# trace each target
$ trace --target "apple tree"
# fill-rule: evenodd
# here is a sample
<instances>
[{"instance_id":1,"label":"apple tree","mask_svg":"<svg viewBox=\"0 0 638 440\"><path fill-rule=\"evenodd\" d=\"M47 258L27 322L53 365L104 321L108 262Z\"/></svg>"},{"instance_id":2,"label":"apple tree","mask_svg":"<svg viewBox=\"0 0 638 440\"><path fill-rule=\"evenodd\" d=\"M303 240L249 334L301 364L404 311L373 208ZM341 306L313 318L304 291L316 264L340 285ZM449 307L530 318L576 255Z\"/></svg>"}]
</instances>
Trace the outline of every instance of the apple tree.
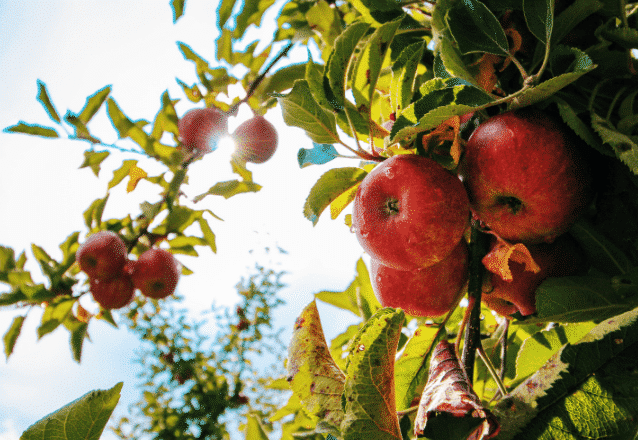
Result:
<instances>
[{"instance_id":1,"label":"apple tree","mask_svg":"<svg viewBox=\"0 0 638 440\"><path fill-rule=\"evenodd\" d=\"M61 117L41 82L37 94L56 127L21 122L6 131L56 138L62 126L72 128L74 138L89 143L82 166L98 171L106 157L125 147L157 160L167 172L151 177L133 161L124 161L109 184L110 189L127 179L129 191L142 179L158 185L159 197L123 219L101 219L108 197L98 199L84 212L88 232L111 231L123 240L128 256L139 257L160 244L173 254L196 255L199 245L217 249L209 220L216 215L193 204L209 196L230 197L260 189L246 164L267 161L276 146L276 134L262 117L267 108L282 112L285 123L303 129L314 147L293 152L281 139L280 154L297 154L299 166L324 166L327 170L311 189L301 214L316 226L321 216L335 219L345 212L345 221L372 261L357 261L355 279L344 292L319 292L295 322L284 374L270 386L292 391L286 404L276 410L263 407L246 416L245 438L382 439L507 439L636 438L638 432L638 123L636 67L638 4L613 0L445 0L420 2L387 0L292 0L287 2L222 0L218 6L217 60L205 60L184 43L177 43L186 60L195 66L198 83L180 83L184 95L199 108L195 114L177 116L175 98L163 93L153 122L126 116L107 87L88 97L84 108ZM64 327L71 333L71 346L77 361L92 318L144 328L128 315L105 308L96 316L86 316L76 302L91 289L80 283L75 260L81 233L75 231L62 243L63 261L56 261L35 244L32 251L50 283L37 285L23 268L26 256L2 247L0 280L11 288L0 296L2 306L45 307L39 335ZM240 105L249 105L256 115L235 137L237 151L231 163L238 179L218 183L192 201L180 196L191 163L212 150ZM325 340L315 300L353 312L360 320L330 342ZM258 26L269 7L277 12L277 29L267 49L255 54L256 42L245 46L247 28ZM103 105L123 145L104 145L88 125ZM4 336L8 357L20 334L23 318L18 317ZM285 58L294 47L308 47L307 61L296 64ZM171 1L176 21L187 9L187 1ZM352 157L352 167L330 167L335 157ZM138 296L133 305L147 300L160 310L168 305ZM281 427L269 435L264 427L275 422ZM236 77L232 67L242 64L245 75ZM160 402L157 386L148 401ZM160 361L174 369L175 358Z\"/></svg>"}]
</instances>

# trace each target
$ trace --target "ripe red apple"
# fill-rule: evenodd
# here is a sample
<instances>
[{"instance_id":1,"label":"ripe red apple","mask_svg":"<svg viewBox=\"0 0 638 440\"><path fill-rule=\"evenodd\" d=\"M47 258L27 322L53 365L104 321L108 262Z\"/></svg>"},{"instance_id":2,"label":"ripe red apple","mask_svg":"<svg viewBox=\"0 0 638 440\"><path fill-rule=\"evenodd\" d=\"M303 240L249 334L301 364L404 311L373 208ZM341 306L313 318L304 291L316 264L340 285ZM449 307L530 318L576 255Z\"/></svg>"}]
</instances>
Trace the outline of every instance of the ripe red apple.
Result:
<instances>
[{"instance_id":1,"label":"ripe red apple","mask_svg":"<svg viewBox=\"0 0 638 440\"><path fill-rule=\"evenodd\" d=\"M122 239L115 233L111 231L99 231L88 237L85 242L80 245L76 253L76 260L80 267L89 277L94 279L111 278L119 275L127 260L127 249Z\"/></svg>"},{"instance_id":2,"label":"ripe red apple","mask_svg":"<svg viewBox=\"0 0 638 440\"><path fill-rule=\"evenodd\" d=\"M370 271L370 276L375 296L384 307L400 308L412 315L417 316L435 317L447 313L455 304L468 277L468 247L465 240L461 240L450 254L442 261L434 265L409 271L403 271L382 265L377 260L372 259Z\"/></svg>"},{"instance_id":3,"label":"ripe red apple","mask_svg":"<svg viewBox=\"0 0 638 440\"><path fill-rule=\"evenodd\" d=\"M157 248L152 248L141 254L136 263L132 276L134 286L142 292L145 296L156 299L165 298L173 293L179 280L179 274L177 264L172 254L165 250Z\"/></svg>"},{"instance_id":4,"label":"ripe red apple","mask_svg":"<svg viewBox=\"0 0 638 440\"><path fill-rule=\"evenodd\" d=\"M469 217L469 204L468 197L461 181L435 161L418 155L397 155L386 160L371 171L362 181L355 196L352 218L353 228L361 245L371 256L382 264L400 270L410 270L435 264L447 257L460 241L468 225Z\"/></svg>"},{"instance_id":5,"label":"ripe red apple","mask_svg":"<svg viewBox=\"0 0 638 440\"><path fill-rule=\"evenodd\" d=\"M179 138L182 143L185 150L190 153L196 150L201 155L208 153L216 149L218 141L224 136L228 134L228 123L226 114L215 108L196 108L188 111L184 115L178 122Z\"/></svg>"},{"instance_id":6,"label":"ripe red apple","mask_svg":"<svg viewBox=\"0 0 638 440\"><path fill-rule=\"evenodd\" d=\"M496 274L488 273L483 289L482 300L487 306L501 315L506 317L519 311L523 316L534 314L536 310L536 290L544 280L550 277L557 277L575 275L586 271L586 263L583 252L577 242L570 235L563 235L551 243L542 243L534 245L526 245L531 255L540 268L540 272L527 271L523 263L508 261L513 277L512 281L505 281Z\"/></svg>"},{"instance_id":7,"label":"ripe red apple","mask_svg":"<svg viewBox=\"0 0 638 440\"><path fill-rule=\"evenodd\" d=\"M255 116L239 125L233 133L232 136L235 143L235 156L245 161L259 164L265 162L271 158L277 148L278 140L277 132L273 124L260 115Z\"/></svg>"},{"instance_id":8,"label":"ripe red apple","mask_svg":"<svg viewBox=\"0 0 638 440\"><path fill-rule=\"evenodd\" d=\"M535 110L525 109L506 113L490 118L473 132L467 143L461 169L470 198L474 215L504 240L533 243L550 242L568 230L590 201L591 176L589 167L582 155L583 143L567 128L545 114Z\"/></svg>"},{"instance_id":9,"label":"ripe red apple","mask_svg":"<svg viewBox=\"0 0 638 440\"><path fill-rule=\"evenodd\" d=\"M123 273L118 276L106 279L90 279L90 290L95 301L104 309L118 309L126 306L133 300L135 288L129 275Z\"/></svg>"}]
</instances>

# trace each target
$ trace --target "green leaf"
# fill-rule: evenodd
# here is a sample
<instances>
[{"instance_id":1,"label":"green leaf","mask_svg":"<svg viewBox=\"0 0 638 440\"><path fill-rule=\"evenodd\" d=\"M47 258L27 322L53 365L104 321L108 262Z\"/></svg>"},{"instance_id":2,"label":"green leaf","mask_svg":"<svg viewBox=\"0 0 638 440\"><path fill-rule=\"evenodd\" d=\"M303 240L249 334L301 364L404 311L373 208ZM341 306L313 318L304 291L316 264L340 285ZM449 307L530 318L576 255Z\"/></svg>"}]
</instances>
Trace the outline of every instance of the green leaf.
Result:
<instances>
[{"instance_id":1,"label":"green leaf","mask_svg":"<svg viewBox=\"0 0 638 440\"><path fill-rule=\"evenodd\" d=\"M87 98L85 105L78 116L78 118L83 124L87 124L97 112L106 100L111 92L112 89L111 86L106 86Z\"/></svg>"},{"instance_id":2,"label":"green leaf","mask_svg":"<svg viewBox=\"0 0 638 440\"><path fill-rule=\"evenodd\" d=\"M624 312L638 305L638 298L625 298L613 289L612 279L593 277L564 277L562 278L548 278L539 286L536 292L537 320L544 322L571 322L600 321Z\"/></svg>"},{"instance_id":3,"label":"green leaf","mask_svg":"<svg viewBox=\"0 0 638 440\"><path fill-rule=\"evenodd\" d=\"M228 19L231 17L234 6L235 6L236 0L222 0L219 2L219 6L217 10L217 23L219 28L223 29Z\"/></svg>"},{"instance_id":4,"label":"green leaf","mask_svg":"<svg viewBox=\"0 0 638 440\"><path fill-rule=\"evenodd\" d=\"M31 247L32 252L35 258L38 262L43 273L50 277L50 276L54 274L56 270L58 265L56 261L48 255L48 254L42 247L32 244Z\"/></svg>"},{"instance_id":5,"label":"green leaf","mask_svg":"<svg viewBox=\"0 0 638 440\"><path fill-rule=\"evenodd\" d=\"M5 274L16 267L15 257L15 253L13 249L9 247L0 246L0 274ZM5 281L1 277L0 280Z\"/></svg>"},{"instance_id":6,"label":"green leaf","mask_svg":"<svg viewBox=\"0 0 638 440\"><path fill-rule=\"evenodd\" d=\"M573 344L577 342L590 332L596 324L592 322L585 322L577 324L560 325L536 333L524 341L516 359L516 377L513 383L517 384L539 370L549 359L556 352L567 344Z\"/></svg>"},{"instance_id":7,"label":"green leaf","mask_svg":"<svg viewBox=\"0 0 638 440\"><path fill-rule=\"evenodd\" d=\"M57 123L62 123L59 115L51 101L45 83L38 79L37 81L38 87L38 91L37 100L42 104L50 118Z\"/></svg>"},{"instance_id":8,"label":"green leaf","mask_svg":"<svg viewBox=\"0 0 638 440\"><path fill-rule=\"evenodd\" d=\"M556 103L560 114L564 122L584 141L590 146L605 155L610 156L611 154L609 151L603 148L599 138L597 137L588 124L587 124L579 117L575 111L567 102L560 98L554 95L553 99Z\"/></svg>"},{"instance_id":9,"label":"green leaf","mask_svg":"<svg viewBox=\"0 0 638 440\"><path fill-rule=\"evenodd\" d=\"M345 291L341 292L327 291L323 291L315 294L315 298L339 308L350 311L364 320L369 319L376 311L382 307L374 294L370 279L369 272L362 258L357 261L356 268L356 276Z\"/></svg>"},{"instance_id":10,"label":"green leaf","mask_svg":"<svg viewBox=\"0 0 638 440\"><path fill-rule=\"evenodd\" d=\"M35 124L28 124L21 121L19 124L5 128L3 131L6 132L21 133L39 136L49 138L59 138L58 133L52 128L47 127Z\"/></svg>"},{"instance_id":11,"label":"green leaf","mask_svg":"<svg viewBox=\"0 0 638 440\"><path fill-rule=\"evenodd\" d=\"M304 216L316 225L320 215L326 207L339 196L346 191L361 182L368 173L360 168L351 167L332 169L322 175L312 188L304 206Z\"/></svg>"},{"instance_id":12,"label":"green leaf","mask_svg":"<svg viewBox=\"0 0 638 440\"><path fill-rule=\"evenodd\" d=\"M5 357L8 359L11 354L12 354L15 344L20 333L26 316L16 316L13 320L11 325L8 330L3 337Z\"/></svg>"},{"instance_id":13,"label":"green leaf","mask_svg":"<svg viewBox=\"0 0 638 440\"><path fill-rule=\"evenodd\" d=\"M186 0L171 0L171 7L173 11L173 23L175 24L177 21L184 13L185 6Z\"/></svg>"},{"instance_id":14,"label":"green leaf","mask_svg":"<svg viewBox=\"0 0 638 440\"><path fill-rule=\"evenodd\" d=\"M318 165L328 163L337 157L338 153L332 144L321 144L313 143L313 149L307 149L301 148L298 152L297 158L300 168L303 168L310 165Z\"/></svg>"},{"instance_id":15,"label":"green leaf","mask_svg":"<svg viewBox=\"0 0 638 440\"><path fill-rule=\"evenodd\" d=\"M384 307L369 319L351 345L346 368L346 378L343 396L345 416L341 424L341 430L344 440L356 440L364 438L379 440L402 440L397 416L394 391L394 359L404 319L404 312Z\"/></svg>"},{"instance_id":16,"label":"green leaf","mask_svg":"<svg viewBox=\"0 0 638 440\"><path fill-rule=\"evenodd\" d=\"M565 36L569 34L573 29L587 17L601 9L605 6L603 2L599 0L577 0L572 3L559 14L554 21L553 31L551 40L553 46L561 42Z\"/></svg>"},{"instance_id":17,"label":"green leaf","mask_svg":"<svg viewBox=\"0 0 638 440\"><path fill-rule=\"evenodd\" d=\"M108 390L95 390L88 393L35 423L22 434L19 440L41 440L48 439L71 440L99 440L107 422L119 400L123 383L121 382Z\"/></svg>"},{"instance_id":18,"label":"green leaf","mask_svg":"<svg viewBox=\"0 0 638 440\"><path fill-rule=\"evenodd\" d=\"M107 112L113 126L117 130L119 138L124 138L128 137L138 144L149 156L154 157L155 155L152 148L152 142L148 135L139 127L132 122L121 110L113 98L108 98L107 103Z\"/></svg>"},{"instance_id":19,"label":"green leaf","mask_svg":"<svg viewBox=\"0 0 638 440\"><path fill-rule=\"evenodd\" d=\"M84 168L88 167L92 170L96 177L99 177L100 166L103 161L111 154L107 151L98 152L90 150L92 151L84 151L84 160L79 168Z\"/></svg>"},{"instance_id":20,"label":"green leaf","mask_svg":"<svg viewBox=\"0 0 638 440\"><path fill-rule=\"evenodd\" d=\"M423 391L427 379L430 359L432 351L439 341L446 336L445 331L441 331L435 326L427 326L423 325L416 329L411 337L408 341L400 357L395 364L395 382L397 410L402 411L411 407L413 399L420 396Z\"/></svg>"},{"instance_id":21,"label":"green leaf","mask_svg":"<svg viewBox=\"0 0 638 440\"><path fill-rule=\"evenodd\" d=\"M231 181L218 182L205 193L197 196L193 199L194 202L198 202L209 195L213 195L222 196L226 199L242 193L257 192L262 188L259 184L249 181L229 180Z\"/></svg>"},{"instance_id":22,"label":"green leaf","mask_svg":"<svg viewBox=\"0 0 638 440\"><path fill-rule=\"evenodd\" d=\"M604 236L597 231L589 224L585 220L580 220L571 227L570 234L577 240L584 251L590 264L599 271L609 275L621 275L627 273L631 268L632 264L627 256Z\"/></svg>"},{"instance_id":23,"label":"green leaf","mask_svg":"<svg viewBox=\"0 0 638 440\"><path fill-rule=\"evenodd\" d=\"M617 157L630 168L633 173L638 175L638 144L630 137L620 132L608 121L599 116L595 113L592 113L592 126L601 138L603 142L611 146Z\"/></svg>"},{"instance_id":24,"label":"green leaf","mask_svg":"<svg viewBox=\"0 0 638 440\"><path fill-rule=\"evenodd\" d=\"M336 39L334 44L334 48L327 63L327 67L324 72L328 79L329 90L326 94L331 97L330 104L337 110L342 109L344 105L347 76L350 64L356 53L355 49L359 42L367 32L370 26L368 23L356 22L347 27Z\"/></svg>"},{"instance_id":25,"label":"green leaf","mask_svg":"<svg viewBox=\"0 0 638 440\"><path fill-rule=\"evenodd\" d=\"M436 49L435 56L433 64L434 76L444 79L450 77L460 78L478 87L478 84L474 75L469 72L459 50L450 38L440 38L439 43Z\"/></svg>"},{"instance_id":26,"label":"green leaf","mask_svg":"<svg viewBox=\"0 0 638 440\"><path fill-rule=\"evenodd\" d=\"M268 440L267 434L256 416L250 413L247 417L247 421L245 433L245 440Z\"/></svg>"},{"instance_id":27,"label":"green leaf","mask_svg":"<svg viewBox=\"0 0 638 440\"><path fill-rule=\"evenodd\" d=\"M445 20L449 29L458 45L460 51L464 54L475 52L485 52L507 57L509 54L509 46L506 35L498 20L490 10L482 3L476 0L459 0L454 3L445 16Z\"/></svg>"},{"instance_id":28,"label":"green leaf","mask_svg":"<svg viewBox=\"0 0 638 440\"><path fill-rule=\"evenodd\" d=\"M93 229L94 225L99 228L102 222L102 216L104 209L109 197L108 193L104 198L94 200L88 208L84 211L83 215L86 225L89 229Z\"/></svg>"},{"instance_id":29,"label":"green leaf","mask_svg":"<svg viewBox=\"0 0 638 440\"><path fill-rule=\"evenodd\" d=\"M220 35L216 41L216 55L219 60L224 60L232 65L235 63L233 49L233 45L232 34L230 30L226 29L222 29Z\"/></svg>"},{"instance_id":30,"label":"green leaf","mask_svg":"<svg viewBox=\"0 0 638 440\"><path fill-rule=\"evenodd\" d=\"M60 297L51 302L45 309L41 319L41 324L37 329L38 339L42 338L45 335L55 330L67 317L71 312L73 306L77 300L77 298L67 297Z\"/></svg>"},{"instance_id":31,"label":"green leaf","mask_svg":"<svg viewBox=\"0 0 638 440\"><path fill-rule=\"evenodd\" d=\"M423 55L426 45L426 41L411 44L402 50L399 56L392 65L392 76L390 92L391 104L392 111L396 114L400 113L405 107L409 105L416 90L416 85L417 69Z\"/></svg>"},{"instance_id":32,"label":"green leaf","mask_svg":"<svg viewBox=\"0 0 638 440\"><path fill-rule=\"evenodd\" d=\"M635 420L638 415L638 403L636 398L638 386L635 373L629 373L638 367L635 354L638 347L638 308L603 322L592 329L588 334L575 344L566 344L541 368L506 396L495 408L495 412L501 423L500 439L508 440L513 438L522 439L555 438L631 438L636 433Z\"/></svg>"},{"instance_id":33,"label":"green leaf","mask_svg":"<svg viewBox=\"0 0 638 440\"><path fill-rule=\"evenodd\" d=\"M600 31L600 35L607 40L620 46L626 49L631 49L638 48L638 30L628 27L618 27L620 28L613 27L614 25L613 21L607 25L602 27Z\"/></svg>"},{"instance_id":34,"label":"green leaf","mask_svg":"<svg viewBox=\"0 0 638 440\"><path fill-rule=\"evenodd\" d=\"M334 115L323 108L317 103L312 95L307 80L299 80L294 83L293 88L289 94L285 95L276 95L281 106L284 121L287 125L300 127L305 130L307 135L315 142L321 144L331 144L339 141L339 136L336 130L336 123Z\"/></svg>"},{"instance_id":35,"label":"green leaf","mask_svg":"<svg viewBox=\"0 0 638 440\"><path fill-rule=\"evenodd\" d=\"M233 36L236 39L240 39L243 35L249 25L254 24L255 26L259 26L264 13L270 6L274 4L275 0L245 0L241 11L236 18L236 24Z\"/></svg>"},{"instance_id":36,"label":"green leaf","mask_svg":"<svg viewBox=\"0 0 638 440\"><path fill-rule=\"evenodd\" d=\"M398 19L384 24L375 31L366 43L362 51L357 57L354 66L352 85L352 90L357 107L365 106L366 108L370 108L372 99L383 63L384 59L396 32L400 25L403 17Z\"/></svg>"},{"instance_id":37,"label":"green leaf","mask_svg":"<svg viewBox=\"0 0 638 440\"><path fill-rule=\"evenodd\" d=\"M332 47L335 39L342 31L339 14L336 8L331 8L329 4L324 0L320 0L306 12L306 18L309 25L316 31L320 33L322 40Z\"/></svg>"},{"instance_id":38,"label":"green leaf","mask_svg":"<svg viewBox=\"0 0 638 440\"><path fill-rule=\"evenodd\" d=\"M523 6L524 14L528 27L532 34L544 44L550 41L553 29L554 7L554 0L523 0Z\"/></svg>"},{"instance_id":39,"label":"green leaf","mask_svg":"<svg viewBox=\"0 0 638 440\"><path fill-rule=\"evenodd\" d=\"M344 414L341 406L341 397L344 387L345 377L343 373L336 365L330 354L324 335L315 301L312 301L302 312L295 322L292 338L288 350L287 370L288 374L287 379L293 391L301 401L307 411L333 426L339 427L343 419Z\"/></svg>"},{"instance_id":40,"label":"green leaf","mask_svg":"<svg viewBox=\"0 0 638 440\"><path fill-rule=\"evenodd\" d=\"M178 119L174 105L174 101L172 101L167 91L162 94L161 101L162 105L155 118L153 124L153 128L151 133L151 137L158 141L161 139L165 132L172 133L175 137L179 137Z\"/></svg>"},{"instance_id":41,"label":"green leaf","mask_svg":"<svg viewBox=\"0 0 638 440\"><path fill-rule=\"evenodd\" d=\"M65 327L70 331L70 346L73 358L77 363L81 363L81 359L83 344L85 339L88 339L88 323L80 321L70 313L64 323Z\"/></svg>"}]
</instances>

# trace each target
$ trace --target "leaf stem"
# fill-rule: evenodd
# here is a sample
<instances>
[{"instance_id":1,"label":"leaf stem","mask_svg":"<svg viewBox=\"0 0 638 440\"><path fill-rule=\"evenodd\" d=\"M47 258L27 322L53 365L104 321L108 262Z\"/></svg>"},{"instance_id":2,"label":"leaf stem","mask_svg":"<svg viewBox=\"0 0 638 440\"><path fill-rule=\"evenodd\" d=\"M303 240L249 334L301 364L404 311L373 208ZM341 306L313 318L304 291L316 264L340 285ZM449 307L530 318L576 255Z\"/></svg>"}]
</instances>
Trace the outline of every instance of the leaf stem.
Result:
<instances>
[{"instance_id":1,"label":"leaf stem","mask_svg":"<svg viewBox=\"0 0 638 440\"><path fill-rule=\"evenodd\" d=\"M496 383L499 389L503 396L507 395L507 390L504 385L500 377L491 361L485 352L480 341L477 350L479 356L484 363L493 379Z\"/></svg>"}]
</instances>

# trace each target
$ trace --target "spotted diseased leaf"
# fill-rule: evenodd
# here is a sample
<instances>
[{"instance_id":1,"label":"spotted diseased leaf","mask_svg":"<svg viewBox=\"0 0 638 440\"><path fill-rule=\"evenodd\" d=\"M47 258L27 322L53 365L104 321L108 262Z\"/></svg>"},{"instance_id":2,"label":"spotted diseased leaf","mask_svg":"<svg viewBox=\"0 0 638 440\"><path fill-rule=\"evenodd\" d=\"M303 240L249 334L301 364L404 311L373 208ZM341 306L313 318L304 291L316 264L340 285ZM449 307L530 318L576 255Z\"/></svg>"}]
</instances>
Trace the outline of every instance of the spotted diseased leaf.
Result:
<instances>
[{"instance_id":1,"label":"spotted diseased leaf","mask_svg":"<svg viewBox=\"0 0 638 440\"><path fill-rule=\"evenodd\" d=\"M502 429L498 439L577 438L634 438L636 430L635 421L638 417L638 399L635 391L638 387L638 380L635 372L638 367L638 308L601 322L576 343L563 345L540 369L518 386L496 405L495 412L501 423Z\"/></svg>"},{"instance_id":2,"label":"spotted diseased leaf","mask_svg":"<svg viewBox=\"0 0 638 440\"><path fill-rule=\"evenodd\" d=\"M492 413L487 409L483 405L473 389L457 359L453 346L444 339L435 348L431 358L428 379L420 401L414 429L415 436L423 435L432 440L445 439L466 439L470 434L475 433L471 438L489 439L498 434L500 428L498 422Z\"/></svg>"},{"instance_id":3,"label":"spotted diseased leaf","mask_svg":"<svg viewBox=\"0 0 638 440\"><path fill-rule=\"evenodd\" d=\"M334 168L322 175L312 188L304 206L304 216L316 225L321 214L324 210L328 206L342 194L354 186L359 184L367 174L367 172L357 167Z\"/></svg>"},{"instance_id":4,"label":"spotted diseased leaf","mask_svg":"<svg viewBox=\"0 0 638 440\"><path fill-rule=\"evenodd\" d=\"M98 440L102 433L113 411L119 400L123 383L121 382L108 390L95 390L88 393L35 423L22 434L21 440L64 439L71 439Z\"/></svg>"},{"instance_id":5,"label":"spotted diseased leaf","mask_svg":"<svg viewBox=\"0 0 638 440\"><path fill-rule=\"evenodd\" d=\"M374 439L379 440L401 440L402 436L396 411L394 376L394 361L403 323L405 319L403 311L387 308L379 310L368 320L350 346L346 367L346 379L343 397L345 416L341 424L341 432L344 440Z\"/></svg>"},{"instance_id":6,"label":"spotted diseased leaf","mask_svg":"<svg viewBox=\"0 0 638 440\"><path fill-rule=\"evenodd\" d=\"M344 390L345 376L333 360L326 342L315 301L312 301L302 312L295 322L292 339L288 350L287 373L287 379L293 391L298 397L307 411L335 427L339 427L343 419L344 415L341 403L341 396Z\"/></svg>"},{"instance_id":7,"label":"spotted diseased leaf","mask_svg":"<svg viewBox=\"0 0 638 440\"><path fill-rule=\"evenodd\" d=\"M502 278L505 281L513 281L513 276L509 264L510 260L514 262L520 263L525 265L525 270L536 273L540 272L540 268L533 259L527 247L522 243L518 243L512 244L496 236L491 249L483 258L482 262L486 269Z\"/></svg>"}]
</instances>

